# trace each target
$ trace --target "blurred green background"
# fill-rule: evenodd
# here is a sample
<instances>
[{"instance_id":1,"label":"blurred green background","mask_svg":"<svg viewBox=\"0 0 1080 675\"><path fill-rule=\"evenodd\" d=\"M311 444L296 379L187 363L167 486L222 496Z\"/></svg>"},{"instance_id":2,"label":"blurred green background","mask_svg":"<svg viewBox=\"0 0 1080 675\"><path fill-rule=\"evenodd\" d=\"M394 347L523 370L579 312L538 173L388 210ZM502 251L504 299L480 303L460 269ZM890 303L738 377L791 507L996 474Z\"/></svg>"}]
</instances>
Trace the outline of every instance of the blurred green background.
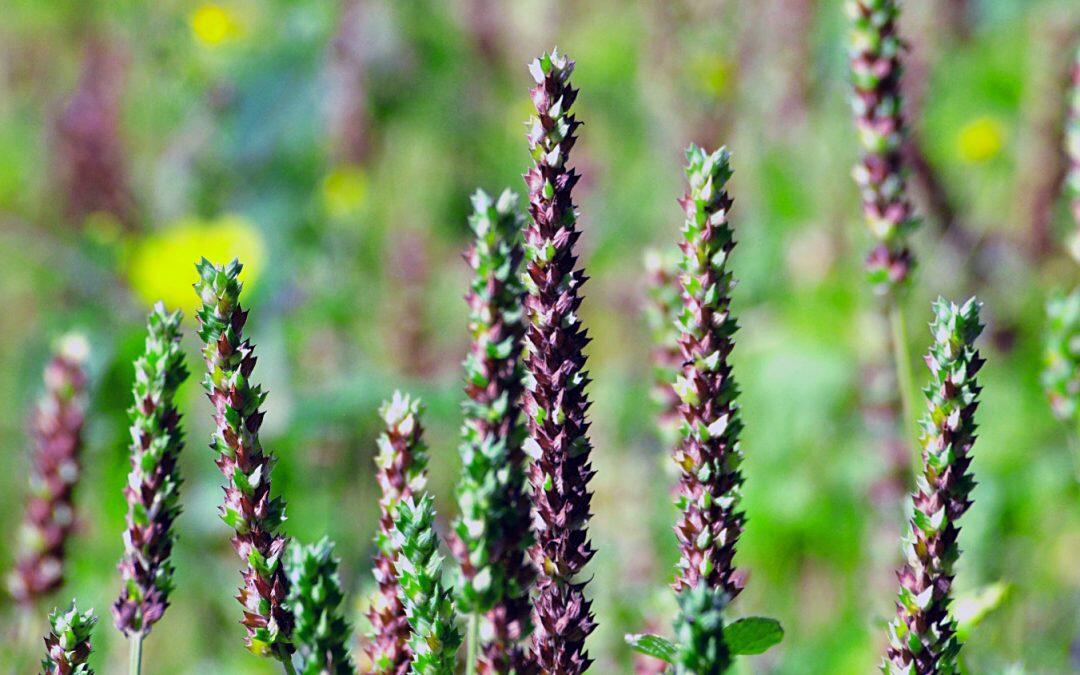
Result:
<instances>
[{"instance_id":1,"label":"blurred green background","mask_svg":"<svg viewBox=\"0 0 1080 675\"><path fill-rule=\"evenodd\" d=\"M377 500L372 468L378 401L400 386L426 399L433 488L442 520L452 518L465 313L468 194L476 188L523 190L529 59L555 44L575 59L580 139L574 153L588 283L583 313L590 330L595 462L593 593L600 626L589 643L599 673L631 671L622 633L669 629L674 545L666 452L653 424L648 328L641 317L645 249L675 245L683 146L728 144L734 154L736 310L742 327L733 359L743 393L747 528L736 561L751 574L735 611L779 617L788 633L780 648L742 663L743 673L866 673L876 669L893 605L906 459L897 442L884 331L860 269L868 243L850 170L858 152L848 101L845 15L840 0L402 0L249 0L126 2L5 0L0 31L0 380L0 567L10 566L28 468L26 428L52 338L68 328L82 328L91 337L93 390L84 479L77 496L82 526L70 549L69 582L54 601L76 597L103 615L95 639L98 672L123 672L126 646L107 614L118 588L131 362L142 343L144 313L156 298L194 314L194 260L239 255L246 264L249 333L258 346L257 379L270 390L264 444L279 455L274 490L288 498L289 534L311 542L326 533L336 541L357 617L367 588ZM980 484L963 526L958 580L967 616L995 606L966 640L971 672L1067 673L1080 669L1080 490L1066 430L1051 417L1038 382L1045 297L1080 278L1062 243L1073 225L1058 194L1064 84L1080 10L1069 0L907 0L902 27L910 42L906 83L913 126L913 194L926 223L913 244L920 264L907 306L913 363L927 347L930 300L978 293L986 304L984 395L974 469ZM182 391L189 443L181 464L186 479L173 606L145 643L149 673L270 673L277 668L244 652L234 594L239 567L217 514L221 480L206 444L210 427L194 333L186 337L194 375ZM36 655L37 636L1 650Z\"/></svg>"}]
</instances>

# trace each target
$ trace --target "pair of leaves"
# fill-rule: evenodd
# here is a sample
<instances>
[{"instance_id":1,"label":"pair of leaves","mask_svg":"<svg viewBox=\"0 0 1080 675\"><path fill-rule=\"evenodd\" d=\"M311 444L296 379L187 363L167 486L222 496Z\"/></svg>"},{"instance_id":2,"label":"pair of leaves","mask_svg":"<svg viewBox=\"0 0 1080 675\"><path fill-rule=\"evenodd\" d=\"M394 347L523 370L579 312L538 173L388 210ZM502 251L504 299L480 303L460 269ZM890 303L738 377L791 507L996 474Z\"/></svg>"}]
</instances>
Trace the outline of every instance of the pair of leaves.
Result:
<instances>
[{"instance_id":1,"label":"pair of leaves","mask_svg":"<svg viewBox=\"0 0 1080 675\"><path fill-rule=\"evenodd\" d=\"M731 655L751 655L763 653L782 640L784 632L779 622L774 619L762 617L748 617L736 621L724 627L724 639ZM667 639L654 634L629 634L625 638L630 647L636 651L669 663L674 663L678 660L679 646Z\"/></svg>"}]
</instances>

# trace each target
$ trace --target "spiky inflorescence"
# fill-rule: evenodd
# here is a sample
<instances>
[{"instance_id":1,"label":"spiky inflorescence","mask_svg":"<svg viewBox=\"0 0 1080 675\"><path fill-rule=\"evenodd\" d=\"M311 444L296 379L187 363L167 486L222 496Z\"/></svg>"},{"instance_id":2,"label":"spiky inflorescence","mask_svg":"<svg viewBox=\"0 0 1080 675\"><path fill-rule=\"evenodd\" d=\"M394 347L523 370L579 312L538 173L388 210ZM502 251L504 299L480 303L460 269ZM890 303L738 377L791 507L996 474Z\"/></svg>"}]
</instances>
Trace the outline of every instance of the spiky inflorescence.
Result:
<instances>
[{"instance_id":1,"label":"spiky inflorescence","mask_svg":"<svg viewBox=\"0 0 1080 675\"><path fill-rule=\"evenodd\" d=\"M898 0L847 0L847 9L851 22L850 60L854 93L852 102L861 148L860 160L852 172L861 192L864 215L869 229L876 243L867 260L868 277L879 292L890 292L907 280L914 266L907 239L917 226L908 197L902 155L906 131L902 108L900 54L904 45L897 33Z\"/></svg>"},{"instance_id":2,"label":"spiky inflorescence","mask_svg":"<svg viewBox=\"0 0 1080 675\"><path fill-rule=\"evenodd\" d=\"M421 401L395 391L391 400L383 403L379 412L385 423L385 432L378 438L379 453L376 458L377 480L381 491L379 527L375 537L376 552L373 571L378 587L366 614L373 628L365 650L374 672L397 675L408 672L411 661L411 653L407 643L411 631L399 595L396 565L399 551L393 532L398 503L421 491L426 481L427 449L423 441L423 430L420 419L423 409Z\"/></svg>"},{"instance_id":3,"label":"spiky inflorescence","mask_svg":"<svg viewBox=\"0 0 1080 675\"><path fill-rule=\"evenodd\" d=\"M149 316L144 353L135 361L134 404L128 411L131 422L130 471L124 493L128 506L124 539L124 555L118 567L125 585L112 609L117 628L126 635L133 633L147 634L164 613L173 584L173 568L170 559L175 538L173 524L180 513L179 491L181 483L177 464L183 445L180 417L174 399L178 387L188 376L180 343L182 315L180 311L167 313L163 304L157 302Z\"/></svg>"},{"instance_id":4,"label":"spiky inflorescence","mask_svg":"<svg viewBox=\"0 0 1080 675\"><path fill-rule=\"evenodd\" d=\"M678 255L664 255L658 251L650 251L646 257L645 263L648 286L648 301L645 314L652 335L653 397L660 407L657 417L657 425L664 443L675 443L680 425L679 398L673 388L674 381L681 370L683 361L678 341L679 333L676 325L681 307L680 289L678 281Z\"/></svg>"},{"instance_id":5,"label":"spiky inflorescence","mask_svg":"<svg viewBox=\"0 0 1080 675\"><path fill-rule=\"evenodd\" d=\"M1065 136L1066 142L1066 153L1068 160L1068 168L1066 176L1066 191L1070 200L1070 205L1076 228L1070 243L1070 251L1075 259L1080 262L1080 45L1078 43L1071 71L1071 86L1069 94L1067 123Z\"/></svg>"},{"instance_id":6,"label":"spiky inflorescence","mask_svg":"<svg viewBox=\"0 0 1080 675\"><path fill-rule=\"evenodd\" d=\"M224 266L216 266L204 258L197 266L200 278L194 287L203 304L197 315L207 370L203 385L214 408L215 431L210 446L217 454L216 463L226 479L225 501L219 510L222 520L235 530L232 545L246 566L237 599L244 607L242 623L247 628L246 645L252 653L287 660L293 649L291 642L293 618L287 606L288 582L282 563L288 539L279 532L285 517L285 505L281 497L271 497L271 472L275 459L262 448L258 434L265 414L259 410L267 394L250 380L256 361L253 345L242 336L248 314L238 302L242 287L238 279L242 266L236 259Z\"/></svg>"},{"instance_id":7,"label":"spiky inflorescence","mask_svg":"<svg viewBox=\"0 0 1080 675\"><path fill-rule=\"evenodd\" d=\"M450 545L459 564L458 609L464 613L485 615L484 641L476 666L479 673L505 673L524 668L526 660L521 643L532 631L529 591L536 573L527 553L532 540L524 442L525 428L520 414L524 372L521 360L524 331L522 305L523 291L519 271L523 255L519 236L525 219L518 208L518 196L506 189L496 201L480 190L473 197L474 214L468 220L477 240L465 256L475 275L466 298L470 311L471 348L463 366L466 372L461 477L456 491L462 515L454 522Z\"/></svg>"},{"instance_id":8,"label":"spiky inflorescence","mask_svg":"<svg viewBox=\"0 0 1080 675\"><path fill-rule=\"evenodd\" d=\"M729 602L729 596L721 589L711 588L704 582L692 588L686 588L679 592L677 598L679 609L675 622L675 642L678 648L672 671L673 675L723 675L734 662L724 638L724 612Z\"/></svg>"},{"instance_id":9,"label":"spiky inflorescence","mask_svg":"<svg viewBox=\"0 0 1080 675\"><path fill-rule=\"evenodd\" d=\"M45 636L46 655L42 662L42 675L94 675L87 663L91 652L91 639L93 628L97 621L92 610L80 614L73 600L66 612L56 608L50 615L51 632Z\"/></svg>"},{"instance_id":10,"label":"spiky inflorescence","mask_svg":"<svg viewBox=\"0 0 1080 675\"><path fill-rule=\"evenodd\" d=\"M742 425L736 400L738 392L729 360L738 324L730 311L730 293L734 283L728 259L736 241L727 217L732 201L723 187L731 175L730 154L725 147L710 154L692 144L687 150L689 191L679 200L686 218L682 229L680 279L682 291L682 310L678 321L683 367L675 385L683 421L680 440L674 450L674 460L680 471L677 504L681 514L675 528L681 552L674 587L679 592L704 584L710 589L725 591L730 601L740 592L742 581L732 561L745 522L740 507L742 479L739 437Z\"/></svg>"},{"instance_id":11,"label":"spiky inflorescence","mask_svg":"<svg viewBox=\"0 0 1080 675\"><path fill-rule=\"evenodd\" d=\"M906 562L898 574L900 585L897 614L889 629L890 644L882 667L886 673L956 673L960 643L956 635L956 624L949 612L955 564L959 555L957 540L960 530L957 521L971 505L970 495L975 483L969 469L976 428L974 419L980 388L975 377L984 362L973 344L983 329L979 319L980 305L974 297L961 306L939 299L934 305L934 319L931 326L934 342L926 359L933 378L925 391L929 410L921 423L923 473L917 477L909 539L905 545Z\"/></svg>"},{"instance_id":12,"label":"spiky inflorescence","mask_svg":"<svg viewBox=\"0 0 1080 675\"><path fill-rule=\"evenodd\" d=\"M579 123L570 111L578 93L569 82L575 64L555 50L536 59L529 67L536 84L530 92L536 111L527 137L534 164L524 176L529 191L529 221L525 230L526 270L526 366L530 379L524 399L534 460L530 467L536 542L530 553L539 572L535 604L533 646L535 664L543 671L560 675L584 672L592 662L585 649L585 639L596 628L590 602L584 595L585 581L577 579L594 553L587 531L591 500L588 484L594 473L590 462L591 446L588 435L586 388L589 382L583 350L588 340L579 318L580 290L586 280L573 249L580 236L572 191L580 176L566 165Z\"/></svg>"},{"instance_id":13,"label":"spiky inflorescence","mask_svg":"<svg viewBox=\"0 0 1080 675\"><path fill-rule=\"evenodd\" d=\"M85 337L70 333L59 340L56 351L44 370L45 393L38 402L31 421L31 433L34 446L31 459L30 488L23 522L19 534L19 550L14 569L8 579L8 588L13 598L23 604L30 604L62 586L66 545L77 521L72 496L81 475L82 432L85 419L87 375L84 369L89 349Z\"/></svg>"},{"instance_id":14,"label":"spiky inflorescence","mask_svg":"<svg viewBox=\"0 0 1080 675\"><path fill-rule=\"evenodd\" d=\"M293 638L297 649L299 673L303 675L352 675L355 671L347 646L351 633L351 628L343 616L341 607L344 597L338 573L339 560L334 556L332 543L325 537L317 543L305 546L294 542L290 545L286 559L286 568L290 583L289 605L295 620Z\"/></svg>"},{"instance_id":15,"label":"spiky inflorescence","mask_svg":"<svg viewBox=\"0 0 1080 675\"><path fill-rule=\"evenodd\" d=\"M413 655L410 673L417 675L451 675L455 672L456 654L463 639L455 625L455 613L452 597L453 592L442 583L442 556L438 554L438 539L433 523L435 514L431 495L425 494L417 501L413 496L398 502L393 537L399 552L397 566L400 597L412 630L409 645Z\"/></svg>"},{"instance_id":16,"label":"spiky inflorescence","mask_svg":"<svg viewBox=\"0 0 1080 675\"><path fill-rule=\"evenodd\" d=\"M1075 428L1080 421L1080 287L1068 295L1060 295L1053 298L1047 304L1048 322L1044 352L1044 369L1042 375L1042 383L1054 414L1059 419Z\"/></svg>"}]
</instances>

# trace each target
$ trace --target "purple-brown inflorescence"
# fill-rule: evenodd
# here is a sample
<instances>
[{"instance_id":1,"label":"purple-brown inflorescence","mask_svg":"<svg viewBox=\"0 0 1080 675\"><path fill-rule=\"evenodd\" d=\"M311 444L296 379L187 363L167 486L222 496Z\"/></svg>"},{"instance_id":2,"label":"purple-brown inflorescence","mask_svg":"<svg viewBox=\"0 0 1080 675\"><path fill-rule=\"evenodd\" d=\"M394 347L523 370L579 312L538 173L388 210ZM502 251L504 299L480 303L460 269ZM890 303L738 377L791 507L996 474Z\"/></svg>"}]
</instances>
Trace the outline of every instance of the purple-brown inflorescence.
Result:
<instances>
[{"instance_id":1,"label":"purple-brown inflorescence","mask_svg":"<svg viewBox=\"0 0 1080 675\"><path fill-rule=\"evenodd\" d=\"M391 400L384 402L379 411L386 429L378 439L379 452L376 458L376 477L381 491L379 524L375 538L376 552L373 572L378 586L366 614L373 629L365 648L369 671L386 675L403 675L409 671L412 659L408 643L411 631L399 593L397 561L400 550L393 534L398 506L402 501L420 493L426 482L427 449L424 443L421 421L423 406L417 399L395 392Z\"/></svg>"},{"instance_id":2,"label":"purple-brown inflorescence","mask_svg":"<svg viewBox=\"0 0 1080 675\"><path fill-rule=\"evenodd\" d=\"M87 377L84 368L88 353L88 343L82 335L70 334L60 339L56 350L44 371L45 391L32 415L31 428L33 445L30 487L24 519L19 535L19 550L14 569L8 579L8 588L13 598L21 604L31 604L62 586L66 545L76 524L73 493L81 475L82 433L85 419Z\"/></svg>"},{"instance_id":3,"label":"purple-brown inflorescence","mask_svg":"<svg viewBox=\"0 0 1080 675\"><path fill-rule=\"evenodd\" d=\"M680 471L677 504L681 514L675 527L681 555L673 588L680 593L703 585L732 599L741 591L742 577L733 565L733 557L745 522L740 507L742 479L739 437L742 425L736 400L738 392L729 360L737 324L730 311L730 292L734 284L728 258L736 242L727 218L732 201L723 187L731 175L729 152L724 147L710 154L692 144L687 151L689 191L679 200L686 216L682 230L680 280L682 291L682 311L678 321L683 366L674 387L681 401L682 431L673 456Z\"/></svg>"},{"instance_id":4,"label":"purple-brown inflorescence","mask_svg":"<svg viewBox=\"0 0 1080 675\"><path fill-rule=\"evenodd\" d=\"M135 361L134 404L128 411L131 422L131 469L124 492L128 507L124 537L124 555L118 567L125 585L112 609L117 628L126 635L135 634L145 635L164 613L173 584L173 569L170 558L175 538L173 523L180 513L179 490L181 483L177 464L183 445L183 433L180 427L180 415L174 402L176 391L188 375L180 342L182 314L178 311L169 314L159 302L149 315L144 353Z\"/></svg>"},{"instance_id":5,"label":"purple-brown inflorescence","mask_svg":"<svg viewBox=\"0 0 1080 675\"><path fill-rule=\"evenodd\" d=\"M973 298L959 306L940 299L934 304L934 319L931 325L934 343L926 359L933 379L925 391L928 410L921 423L923 471L917 478L909 538L905 543L906 562L898 574L900 585L896 617L889 626L889 645L882 668L887 673L956 673L960 642L956 635L956 622L949 612L955 564L959 556L957 520L969 509L975 481L969 470L976 428L974 419L980 390L976 377L984 362L973 344L983 328L979 318L980 304Z\"/></svg>"},{"instance_id":6,"label":"purple-brown inflorescence","mask_svg":"<svg viewBox=\"0 0 1080 675\"><path fill-rule=\"evenodd\" d=\"M1068 114L1065 133L1066 153L1068 160L1068 166L1065 182L1071 210L1074 220L1074 232L1070 242L1070 251L1075 259L1080 263L1080 44L1077 44L1071 71L1071 84L1068 97Z\"/></svg>"},{"instance_id":7,"label":"purple-brown inflorescence","mask_svg":"<svg viewBox=\"0 0 1080 675\"><path fill-rule=\"evenodd\" d=\"M46 653L41 662L42 675L93 675L94 671L88 666L88 660L91 653L91 637L97 619L92 610L83 613L79 613L74 600L67 610L55 609L50 615L50 631L44 638Z\"/></svg>"},{"instance_id":8,"label":"purple-brown inflorescence","mask_svg":"<svg viewBox=\"0 0 1080 675\"><path fill-rule=\"evenodd\" d=\"M878 292L889 293L908 279L914 263L908 243L909 234L918 226L908 198L903 160L903 145L906 132L902 108L900 55L904 45L897 33L898 0L847 0L847 10L852 23L850 55L854 94L852 102L862 153L852 174L860 189L866 223L876 243L867 260L868 276Z\"/></svg>"},{"instance_id":9,"label":"purple-brown inflorescence","mask_svg":"<svg viewBox=\"0 0 1080 675\"><path fill-rule=\"evenodd\" d=\"M246 566L242 573L243 583L236 598L244 608L242 623L248 631L244 642L252 653L288 661L293 650L291 639L293 618L287 605L288 581L282 559L289 539L279 532L286 515L283 499L271 496L271 473L275 458L264 451L258 436L264 413L259 410L267 394L250 379L256 362L253 345L242 334L249 313L243 310L239 301L242 285L238 277L243 266L236 260L218 267L204 258L197 266L200 278L194 286L203 306L197 314L207 371L203 384L214 410L215 431L210 446L217 454L216 463L226 479L225 500L219 511L222 520L234 530L232 545Z\"/></svg>"},{"instance_id":10,"label":"purple-brown inflorescence","mask_svg":"<svg viewBox=\"0 0 1080 675\"><path fill-rule=\"evenodd\" d=\"M530 553L539 572L534 610L533 652L536 664L543 672L561 675L581 673L592 663L585 649L585 639L596 627L590 604L584 593L586 582L578 577L595 553L588 536L591 496L588 484L594 473L590 461L591 447L588 432L586 387L590 381L585 368L584 346L589 341L579 319L580 290L587 277L577 266L574 247L580 236L572 191L580 176L566 165L579 123L570 111L578 93L569 82L575 63L555 50L536 59L529 67L536 84L530 93L536 110L527 136L534 165L525 175L529 196L529 221L525 229L526 341L526 367L531 380L523 399L534 460L530 467L536 543Z\"/></svg>"},{"instance_id":11,"label":"purple-brown inflorescence","mask_svg":"<svg viewBox=\"0 0 1080 675\"><path fill-rule=\"evenodd\" d=\"M482 644L475 665L478 674L524 672L528 658L522 643L532 631L530 590L536 573L527 552L532 542L524 440L526 431L521 411L524 372L521 359L524 335L520 270L523 254L521 232L524 221L516 194L506 189L496 200L480 190L472 197L474 212L468 221L476 239L465 256L474 274L466 300L469 307L470 350L464 362L466 377L461 447L462 469L457 491L461 514L454 524L450 545L458 561L461 577L457 584L458 610L469 615L472 627L483 616ZM477 641L476 630L469 640Z\"/></svg>"},{"instance_id":12,"label":"purple-brown inflorescence","mask_svg":"<svg viewBox=\"0 0 1080 675\"><path fill-rule=\"evenodd\" d=\"M676 323L681 307L680 290L678 280L678 256L666 255L658 251L649 251L645 260L648 288L648 302L645 313L652 335L653 397L659 408L657 415L657 426L664 443L673 443L677 438L681 417L679 412L680 400L672 386L682 366L683 361L678 342L679 333Z\"/></svg>"}]
</instances>

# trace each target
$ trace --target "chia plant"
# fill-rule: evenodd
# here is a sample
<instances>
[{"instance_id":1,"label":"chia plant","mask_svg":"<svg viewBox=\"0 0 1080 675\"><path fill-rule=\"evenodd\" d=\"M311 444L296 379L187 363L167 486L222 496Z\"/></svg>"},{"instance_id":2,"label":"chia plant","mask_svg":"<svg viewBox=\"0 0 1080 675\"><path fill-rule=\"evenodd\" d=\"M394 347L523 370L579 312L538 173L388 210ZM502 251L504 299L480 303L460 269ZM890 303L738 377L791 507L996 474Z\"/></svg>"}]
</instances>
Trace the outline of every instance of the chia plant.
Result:
<instances>
[{"instance_id":1,"label":"chia plant","mask_svg":"<svg viewBox=\"0 0 1080 675\"><path fill-rule=\"evenodd\" d=\"M315 544L306 546L293 542L288 549L286 568L290 583L289 604L295 619L293 638L297 649L298 671L301 675L352 675L355 671L347 645L351 635L351 628L343 616L341 607L344 597L338 573L339 560L334 556L332 543L325 537Z\"/></svg>"},{"instance_id":2,"label":"chia plant","mask_svg":"<svg viewBox=\"0 0 1080 675\"><path fill-rule=\"evenodd\" d=\"M130 471L124 493L128 505L123 556L118 567L125 586L112 608L116 627L132 640L133 659L141 660L141 641L165 612L173 586L173 567L170 558L176 537L173 525L181 510L179 491L181 483L177 464L184 442L179 413L174 400L178 388L188 376L180 343L182 315L179 311L167 313L163 304L157 303L149 315L144 352L135 362L134 403L128 412L131 422Z\"/></svg>"},{"instance_id":3,"label":"chia plant","mask_svg":"<svg viewBox=\"0 0 1080 675\"><path fill-rule=\"evenodd\" d=\"M462 638L455 624L455 612L453 602L453 591L442 583L442 556L438 554L438 538L433 525L435 513L431 496L425 493L418 501L412 496L398 501L393 536L399 551L397 566L400 598L411 627L410 648L413 656L410 672L414 675L453 675L455 671L456 657Z\"/></svg>"},{"instance_id":4,"label":"chia plant","mask_svg":"<svg viewBox=\"0 0 1080 675\"><path fill-rule=\"evenodd\" d=\"M524 444L525 428L521 415L524 368L521 360L524 331L520 269L523 256L520 234L524 222L516 194L506 189L496 201L480 190L472 197L474 212L468 220L476 240L465 256L474 274L466 300L469 307L470 350L464 364L466 397L460 451L463 466L456 493L462 515L453 524L450 546L458 562L457 608L469 616L468 665L481 673L506 673L525 668L526 658L522 644L532 631L530 589L536 574L527 553L532 542ZM480 644L480 617L484 616L484 643Z\"/></svg>"},{"instance_id":5,"label":"chia plant","mask_svg":"<svg viewBox=\"0 0 1080 675\"><path fill-rule=\"evenodd\" d=\"M234 530L232 545L246 567L242 573L243 583L236 598L244 608L242 622L247 632L244 644L253 654L276 658L291 672L293 618L286 602L289 584L281 561L289 539L279 531L285 519L285 502L271 495L271 475L275 457L264 451L258 434L265 414L260 409L267 394L250 379L256 362L253 345L242 334L249 313L240 306L241 283L238 278L243 266L236 259L224 266L216 266L204 258L197 266L200 278L194 287L203 305L197 315L207 371L203 384L214 411L215 430L210 446L216 453L216 463L227 481L224 504L218 509L222 520Z\"/></svg>"},{"instance_id":6,"label":"chia plant","mask_svg":"<svg viewBox=\"0 0 1080 675\"><path fill-rule=\"evenodd\" d=\"M51 630L45 637L46 655L42 662L42 675L93 675L94 671L88 666L88 660L91 653L91 640L93 628L98 620L91 609L83 614L79 612L73 600L66 612L56 608L50 615Z\"/></svg>"},{"instance_id":7,"label":"chia plant","mask_svg":"<svg viewBox=\"0 0 1080 675\"><path fill-rule=\"evenodd\" d=\"M949 612L956 561L960 555L957 540L960 531L958 520L972 504L971 495L975 482L969 468L976 427L974 419L980 390L976 377L984 362L974 344L983 327L980 321L980 304L973 297L960 306L940 299L934 303L934 318L931 326L934 342L926 358L932 378L925 391L928 410L920 425L923 466L913 497L913 515L910 521L910 538L905 544L906 563L898 573L900 584L896 617L889 626L889 646L882 667L886 673L956 673L961 644L956 634L956 622Z\"/></svg>"},{"instance_id":8,"label":"chia plant","mask_svg":"<svg viewBox=\"0 0 1080 675\"><path fill-rule=\"evenodd\" d=\"M421 417L424 408L418 399L395 392L390 400L383 403L379 411L386 427L378 440L379 452L375 460L377 481L381 490L379 523L375 538L376 553L373 572L378 588L371 600L367 614L372 630L364 649L374 673L398 675L408 672L412 659L411 649L408 645L410 630L404 607L399 596L397 564L400 549L393 533L398 504L422 490L426 482L427 448L423 441Z\"/></svg>"},{"instance_id":9,"label":"chia plant","mask_svg":"<svg viewBox=\"0 0 1080 675\"><path fill-rule=\"evenodd\" d=\"M680 511L675 529L680 555L673 587L679 604L674 643L654 635L626 636L633 649L668 662L676 674L718 674L728 671L736 654L759 653L780 640L783 632L775 620L755 617L738 620L735 636L726 634L724 616L727 607L743 588L743 576L732 563L745 519L740 507L743 478L740 469L743 455L738 441L742 426L737 400L738 390L729 360L738 324L730 311L731 291L735 284L730 267L730 255L735 245L734 232L727 219L732 201L724 187L731 176L730 154L725 147L710 153L692 144L686 151L689 189L679 201L685 216L680 245L682 255L678 270L681 293L677 323L681 370L673 382L683 424L672 454L679 471L677 506ZM752 644L746 633L768 636Z\"/></svg>"},{"instance_id":10,"label":"chia plant","mask_svg":"<svg viewBox=\"0 0 1080 675\"><path fill-rule=\"evenodd\" d=\"M30 487L18 540L18 551L14 568L7 580L9 592L18 603L28 607L63 585L66 548L77 521L73 497L82 473L83 430L86 414L87 375L85 369L89 348L83 335L67 334L58 341L53 355L44 370L44 392L32 414L31 433L33 444L30 472Z\"/></svg>"},{"instance_id":11,"label":"chia plant","mask_svg":"<svg viewBox=\"0 0 1080 675\"><path fill-rule=\"evenodd\" d=\"M567 166L579 123L571 110L578 93L569 82L575 63L554 50L533 61L529 68L536 84L529 92L536 111L527 134L533 165L524 176L529 196L529 220L525 228L526 342L526 366L530 381L523 398L534 459L529 471L535 517L536 543L530 554L538 570L534 615L533 651L535 664L543 671L571 675L585 671L592 661L585 649L585 641L596 625L580 574L595 552L588 536L591 496L588 484L594 473L590 460L591 449L586 414L589 404L585 389L589 382L583 349L589 340L578 316L585 273L578 267L574 247L581 235L571 194L580 174Z\"/></svg>"}]
</instances>

